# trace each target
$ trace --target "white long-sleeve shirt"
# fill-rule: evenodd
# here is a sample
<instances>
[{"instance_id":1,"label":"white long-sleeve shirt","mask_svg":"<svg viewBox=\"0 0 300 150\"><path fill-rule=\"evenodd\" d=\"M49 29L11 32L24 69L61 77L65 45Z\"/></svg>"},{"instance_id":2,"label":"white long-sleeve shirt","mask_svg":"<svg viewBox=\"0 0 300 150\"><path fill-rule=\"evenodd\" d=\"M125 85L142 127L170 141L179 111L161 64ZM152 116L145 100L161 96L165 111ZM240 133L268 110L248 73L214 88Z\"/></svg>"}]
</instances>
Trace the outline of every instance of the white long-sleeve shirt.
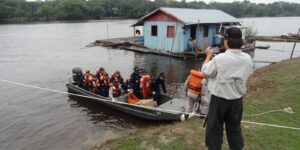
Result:
<instances>
[{"instance_id":1,"label":"white long-sleeve shirt","mask_svg":"<svg viewBox=\"0 0 300 150\"><path fill-rule=\"evenodd\" d=\"M224 98L230 100L241 98L246 92L246 83L252 71L253 64L250 55L246 54L240 50L227 49L225 53L219 54L206 64L203 65L201 70L204 74L208 76L208 89L210 93L216 96Z\"/></svg>"}]
</instances>

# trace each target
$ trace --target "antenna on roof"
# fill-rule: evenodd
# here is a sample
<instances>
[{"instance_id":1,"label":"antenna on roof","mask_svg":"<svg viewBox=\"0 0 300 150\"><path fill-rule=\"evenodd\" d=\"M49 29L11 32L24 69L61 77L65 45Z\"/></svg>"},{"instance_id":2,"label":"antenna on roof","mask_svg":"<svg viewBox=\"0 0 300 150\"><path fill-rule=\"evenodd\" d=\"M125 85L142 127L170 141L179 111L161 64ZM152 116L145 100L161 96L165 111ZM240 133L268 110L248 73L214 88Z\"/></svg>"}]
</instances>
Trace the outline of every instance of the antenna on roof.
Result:
<instances>
[{"instance_id":1,"label":"antenna on roof","mask_svg":"<svg viewBox=\"0 0 300 150\"><path fill-rule=\"evenodd\" d=\"M222 26L222 22L221 22L218 32L219 33L221 33Z\"/></svg>"}]
</instances>

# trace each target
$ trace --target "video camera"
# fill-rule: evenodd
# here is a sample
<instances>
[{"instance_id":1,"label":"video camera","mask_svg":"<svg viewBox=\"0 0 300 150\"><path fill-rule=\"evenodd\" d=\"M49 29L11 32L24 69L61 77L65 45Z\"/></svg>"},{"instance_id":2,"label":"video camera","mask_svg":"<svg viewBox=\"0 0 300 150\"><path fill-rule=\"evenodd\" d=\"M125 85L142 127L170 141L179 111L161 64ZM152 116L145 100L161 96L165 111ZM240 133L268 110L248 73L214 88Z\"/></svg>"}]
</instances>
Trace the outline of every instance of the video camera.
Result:
<instances>
[{"instance_id":1,"label":"video camera","mask_svg":"<svg viewBox=\"0 0 300 150\"><path fill-rule=\"evenodd\" d=\"M213 41L211 47L213 50L215 54L216 54L220 53L225 52L224 45L223 47L224 43L224 39L222 35L220 34L215 34L213 37Z\"/></svg>"}]
</instances>

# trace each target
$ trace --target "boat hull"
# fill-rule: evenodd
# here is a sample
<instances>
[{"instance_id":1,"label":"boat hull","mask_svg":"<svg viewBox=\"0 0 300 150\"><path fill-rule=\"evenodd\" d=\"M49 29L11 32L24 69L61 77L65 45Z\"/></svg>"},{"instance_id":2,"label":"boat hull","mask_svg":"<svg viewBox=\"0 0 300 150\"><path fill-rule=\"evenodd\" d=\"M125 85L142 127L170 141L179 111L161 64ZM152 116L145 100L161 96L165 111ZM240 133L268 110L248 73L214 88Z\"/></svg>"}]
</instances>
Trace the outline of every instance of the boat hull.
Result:
<instances>
[{"instance_id":1,"label":"boat hull","mask_svg":"<svg viewBox=\"0 0 300 150\"><path fill-rule=\"evenodd\" d=\"M137 105L129 104L126 102L127 96L128 95L124 95L118 98L114 101L113 102L111 98L101 96L90 92L83 89L71 83L66 84L67 87L69 92L74 93L81 95L87 96L90 98L85 98L85 100L87 100L98 103L103 105L117 110L137 117L149 120L157 120L161 121L174 120L180 120L180 116L184 115L183 109L182 111L171 110L156 108ZM167 104L168 101L172 101L172 98L169 97L165 95L163 95L164 100ZM169 100L166 99L171 99Z\"/></svg>"}]
</instances>

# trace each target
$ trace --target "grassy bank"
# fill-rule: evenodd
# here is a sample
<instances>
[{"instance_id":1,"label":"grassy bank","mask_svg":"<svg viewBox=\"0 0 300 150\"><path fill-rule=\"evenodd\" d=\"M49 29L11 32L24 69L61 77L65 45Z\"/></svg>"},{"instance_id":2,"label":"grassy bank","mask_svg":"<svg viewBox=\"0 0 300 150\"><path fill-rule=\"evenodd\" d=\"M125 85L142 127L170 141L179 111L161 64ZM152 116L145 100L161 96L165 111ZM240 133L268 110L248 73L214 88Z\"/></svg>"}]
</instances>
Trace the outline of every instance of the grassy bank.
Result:
<instances>
[{"instance_id":1,"label":"grassy bank","mask_svg":"<svg viewBox=\"0 0 300 150\"><path fill-rule=\"evenodd\" d=\"M290 106L295 113L291 114L280 112L272 113L260 116L252 117L243 117L244 120L295 127L300 127L300 58L296 58L292 60L288 60L256 70L251 77L248 83L248 91L244 101L244 115L255 114L271 110L283 109ZM144 150L153 149L157 150L161 149L172 150L183 150L206 149L204 142L205 129L202 127L203 121L198 118L194 118L183 122L179 122L138 130L137 132L116 140L108 141L105 145L94 149L111 149L134 150ZM288 149L293 150L299 149L300 145L300 130L284 129L247 124L243 124L243 131L245 142L245 149L266 150ZM224 137L223 149L229 149L225 137Z\"/></svg>"}]
</instances>

